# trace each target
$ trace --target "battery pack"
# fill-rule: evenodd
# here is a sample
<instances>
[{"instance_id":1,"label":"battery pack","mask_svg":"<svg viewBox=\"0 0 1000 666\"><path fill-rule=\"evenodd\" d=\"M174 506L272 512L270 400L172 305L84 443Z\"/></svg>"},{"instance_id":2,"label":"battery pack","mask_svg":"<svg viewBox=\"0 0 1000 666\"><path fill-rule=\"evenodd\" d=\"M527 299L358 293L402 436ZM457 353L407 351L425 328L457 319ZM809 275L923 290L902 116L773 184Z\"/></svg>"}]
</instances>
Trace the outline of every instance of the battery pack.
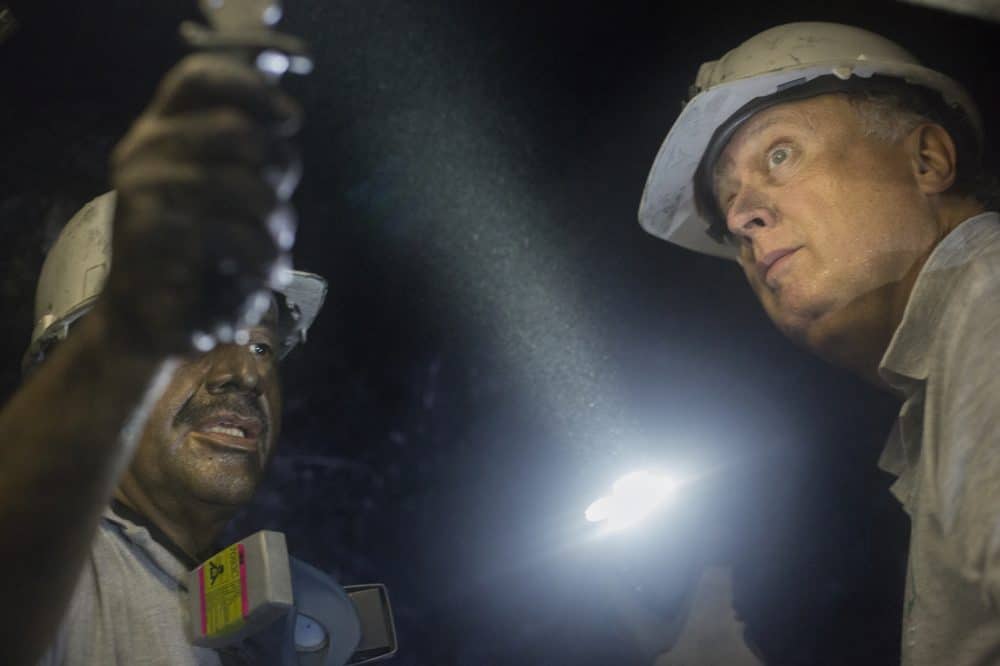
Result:
<instances>
[{"instance_id":1,"label":"battery pack","mask_svg":"<svg viewBox=\"0 0 1000 666\"><path fill-rule=\"evenodd\" d=\"M258 632L288 612L293 604L292 584L285 536L279 532L262 530L218 552L188 574L189 606L189 626L193 644L211 648L223 647Z\"/></svg>"}]
</instances>

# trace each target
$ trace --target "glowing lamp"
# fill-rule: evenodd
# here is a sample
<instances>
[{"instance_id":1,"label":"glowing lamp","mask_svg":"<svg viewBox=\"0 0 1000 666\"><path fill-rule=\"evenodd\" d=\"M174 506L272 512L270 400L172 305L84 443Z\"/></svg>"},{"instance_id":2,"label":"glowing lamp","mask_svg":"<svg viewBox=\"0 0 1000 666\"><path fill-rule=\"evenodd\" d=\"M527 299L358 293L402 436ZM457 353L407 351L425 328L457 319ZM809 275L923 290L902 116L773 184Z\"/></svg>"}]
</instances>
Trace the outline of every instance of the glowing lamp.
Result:
<instances>
[{"instance_id":1,"label":"glowing lamp","mask_svg":"<svg viewBox=\"0 0 1000 666\"><path fill-rule=\"evenodd\" d=\"M661 507L674 495L679 483L670 477L655 475L646 470L640 470L622 477L613 484L611 494L599 498L588 507L585 513L586 519L590 522L603 524L608 531L617 531L639 523Z\"/></svg>"}]
</instances>

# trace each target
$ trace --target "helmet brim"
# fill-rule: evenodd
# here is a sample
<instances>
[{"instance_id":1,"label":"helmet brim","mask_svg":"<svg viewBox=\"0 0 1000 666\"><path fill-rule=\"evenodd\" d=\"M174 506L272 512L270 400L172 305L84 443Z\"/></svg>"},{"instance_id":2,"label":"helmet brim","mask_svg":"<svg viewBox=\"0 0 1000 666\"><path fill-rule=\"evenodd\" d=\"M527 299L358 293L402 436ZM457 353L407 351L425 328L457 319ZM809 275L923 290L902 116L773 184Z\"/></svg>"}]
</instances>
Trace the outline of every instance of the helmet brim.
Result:
<instances>
[{"instance_id":1,"label":"helmet brim","mask_svg":"<svg viewBox=\"0 0 1000 666\"><path fill-rule=\"evenodd\" d=\"M696 252L736 261L738 251L735 246L720 242L708 235L710 221L699 211L695 200L694 179L699 166L718 128L728 122L735 113L755 99L770 97L825 76L870 78L874 75L889 76L939 92L946 104L963 108L980 138L982 134L982 124L972 100L958 84L942 74L918 65L868 60L851 65L846 72L843 61L816 64L801 68L787 68L756 76L720 84L698 94L686 105L658 151L645 186L638 215L641 226L651 234Z\"/></svg>"},{"instance_id":2,"label":"helmet brim","mask_svg":"<svg viewBox=\"0 0 1000 666\"><path fill-rule=\"evenodd\" d=\"M292 271L289 283L283 287L273 290L280 295L278 306L282 311L279 316L281 321L289 323L282 334L282 340L279 351L279 357L283 358L299 343L305 341L307 332L316 318L324 303L328 289L328 283L324 278L314 273L299 271Z\"/></svg>"}]
</instances>

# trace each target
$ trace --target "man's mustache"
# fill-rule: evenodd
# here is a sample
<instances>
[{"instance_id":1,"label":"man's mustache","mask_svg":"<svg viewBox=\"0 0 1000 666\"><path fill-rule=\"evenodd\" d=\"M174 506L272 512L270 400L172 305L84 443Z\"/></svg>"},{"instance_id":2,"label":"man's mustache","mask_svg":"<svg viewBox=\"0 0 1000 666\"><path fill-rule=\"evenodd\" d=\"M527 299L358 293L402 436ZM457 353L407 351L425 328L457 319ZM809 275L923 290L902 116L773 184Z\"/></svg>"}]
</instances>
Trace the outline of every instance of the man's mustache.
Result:
<instances>
[{"instance_id":1,"label":"man's mustache","mask_svg":"<svg viewBox=\"0 0 1000 666\"><path fill-rule=\"evenodd\" d=\"M230 394L208 402L197 402L193 400L184 405L175 418L175 423L194 426L220 412L232 412L236 414L257 418L263 426L265 434L269 428L269 422L263 410L258 403L248 396L243 396L236 394Z\"/></svg>"}]
</instances>

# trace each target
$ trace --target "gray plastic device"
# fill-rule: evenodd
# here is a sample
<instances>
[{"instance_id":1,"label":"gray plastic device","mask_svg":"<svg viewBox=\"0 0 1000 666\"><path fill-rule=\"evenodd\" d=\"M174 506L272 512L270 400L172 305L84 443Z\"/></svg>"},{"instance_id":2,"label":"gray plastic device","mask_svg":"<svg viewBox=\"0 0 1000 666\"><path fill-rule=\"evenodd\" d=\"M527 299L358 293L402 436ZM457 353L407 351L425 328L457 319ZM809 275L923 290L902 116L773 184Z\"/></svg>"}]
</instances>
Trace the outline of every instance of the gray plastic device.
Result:
<instances>
[{"instance_id":1,"label":"gray plastic device","mask_svg":"<svg viewBox=\"0 0 1000 666\"><path fill-rule=\"evenodd\" d=\"M332 577L302 561L288 556L284 534L271 531L260 531L218 552L188 574L189 630L193 645L224 650L245 642L252 643L282 666L339 666L368 663L391 657L398 649L388 592L384 585L375 584L341 587Z\"/></svg>"}]
</instances>

